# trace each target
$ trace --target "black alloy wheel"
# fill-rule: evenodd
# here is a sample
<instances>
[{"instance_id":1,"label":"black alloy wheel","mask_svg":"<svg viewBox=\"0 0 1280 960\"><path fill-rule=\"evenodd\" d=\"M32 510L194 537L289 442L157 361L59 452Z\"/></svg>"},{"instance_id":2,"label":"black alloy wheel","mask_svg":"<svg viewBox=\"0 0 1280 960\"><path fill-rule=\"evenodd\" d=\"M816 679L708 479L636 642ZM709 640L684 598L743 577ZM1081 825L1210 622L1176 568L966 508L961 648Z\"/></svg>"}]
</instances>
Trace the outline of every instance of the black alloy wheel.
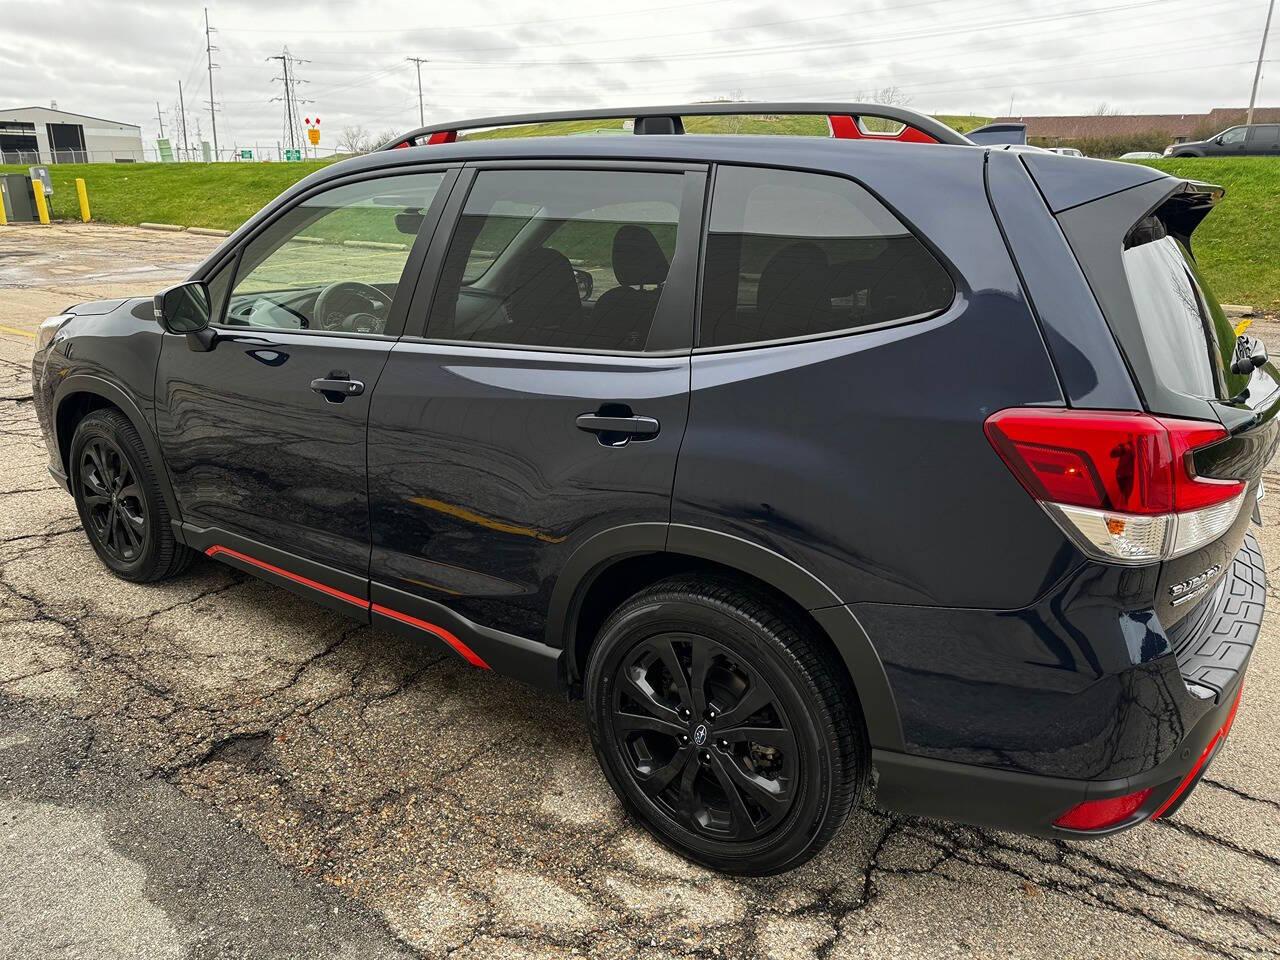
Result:
<instances>
[{"instance_id":1,"label":"black alloy wheel","mask_svg":"<svg viewBox=\"0 0 1280 960\"><path fill-rule=\"evenodd\" d=\"M80 488L79 496L87 508L87 529L102 550L112 558L124 564L132 563L141 556L149 528L147 505L139 480L125 455L113 441L104 437L94 437L81 449L78 476Z\"/></svg>"},{"instance_id":2,"label":"black alloy wheel","mask_svg":"<svg viewBox=\"0 0 1280 960\"><path fill-rule=\"evenodd\" d=\"M153 582L182 573L196 554L175 538L170 512L148 449L131 420L116 408L101 408L88 412L74 429L68 453L69 483L82 524L95 553L119 577L136 582Z\"/></svg>"},{"instance_id":3,"label":"black alloy wheel","mask_svg":"<svg viewBox=\"0 0 1280 960\"><path fill-rule=\"evenodd\" d=\"M676 576L647 587L623 603L603 624L588 655L584 680L588 725L601 768L627 810L661 841L694 861L720 870L759 875L789 870L815 856L834 836L863 789L870 771L869 746L859 704L846 670L828 640L765 589L714 574L700 576Z\"/></svg>"},{"instance_id":4,"label":"black alloy wheel","mask_svg":"<svg viewBox=\"0 0 1280 960\"><path fill-rule=\"evenodd\" d=\"M609 725L617 752L629 763L631 776L653 802L690 829L716 839L754 839L766 833L788 813L795 798L797 747L785 709L765 678L726 646L708 637L676 632L652 636L633 647L617 669Z\"/></svg>"}]
</instances>

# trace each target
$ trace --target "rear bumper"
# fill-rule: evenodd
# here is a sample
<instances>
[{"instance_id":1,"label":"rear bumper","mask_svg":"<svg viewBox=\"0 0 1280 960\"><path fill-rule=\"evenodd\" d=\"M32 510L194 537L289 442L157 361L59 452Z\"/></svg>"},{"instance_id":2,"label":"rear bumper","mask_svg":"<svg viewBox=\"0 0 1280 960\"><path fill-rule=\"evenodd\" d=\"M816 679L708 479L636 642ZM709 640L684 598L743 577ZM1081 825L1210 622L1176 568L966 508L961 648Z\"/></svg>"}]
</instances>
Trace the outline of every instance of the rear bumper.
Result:
<instances>
[{"instance_id":1,"label":"rear bumper","mask_svg":"<svg viewBox=\"0 0 1280 960\"><path fill-rule=\"evenodd\" d=\"M1251 533L1246 539L1220 589L1213 613L1196 633L1195 641L1178 649L1177 663L1188 695L1213 701L1209 708L1163 761L1131 776L1109 779L1068 779L1000 769L880 749L873 750L879 804L887 809L916 815L965 822L1046 837L1069 838L1106 836L1176 810L1200 781L1225 740L1241 696L1248 663L1261 626L1266 586L1261 554ZM1129 818L1099 830L1079 831L1054 826L1054 821L1080 803L1130 795L1148 789L1152 792Z\"/></svg>"},{"instance_id":2,"label":"rear bumper","mask_svg":"<svg viewBox=\"0 0 1280 960\"><path fill-rule=\"evenodd\" d=\"M1153 769L1134 776L1110 780L1080 781L1019 773L880 750L873 751L878 805L894 811L939 819L953 820L1045 837L1074 838L1103 836L1136 826L1157 814L1166 815L1178 807L1198 782L1220 748L1243 685L1243 673L1227 698L1202 718L1175 753ZM1151 788L1151 795L1129 819L1100 830L1080 831L1055 827L1053 821L1080 803L1131 794Z\"/></svg>"}]
</instances>

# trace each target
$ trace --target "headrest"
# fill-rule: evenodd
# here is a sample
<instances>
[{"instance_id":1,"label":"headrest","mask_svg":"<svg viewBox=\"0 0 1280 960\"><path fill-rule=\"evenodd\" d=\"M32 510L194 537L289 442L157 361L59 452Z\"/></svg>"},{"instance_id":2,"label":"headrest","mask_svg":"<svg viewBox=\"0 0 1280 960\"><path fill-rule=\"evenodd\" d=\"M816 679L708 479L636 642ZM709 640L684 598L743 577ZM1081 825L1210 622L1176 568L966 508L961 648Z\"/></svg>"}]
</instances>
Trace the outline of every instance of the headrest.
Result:
<instances>
[{"instance_id":1,"label":"headrest","mask_svg":"<svg viewBox=\"0 0 1280 960\"><path fill-rule=\"evenodd\" d=\"M664 283L667 277L669 266L666 257L653 234L646 228L632 224L625 224L618 229L613 239L612 252L612 267L618 283L624 285L654 285Z\"/></svg>"}]
</instances>

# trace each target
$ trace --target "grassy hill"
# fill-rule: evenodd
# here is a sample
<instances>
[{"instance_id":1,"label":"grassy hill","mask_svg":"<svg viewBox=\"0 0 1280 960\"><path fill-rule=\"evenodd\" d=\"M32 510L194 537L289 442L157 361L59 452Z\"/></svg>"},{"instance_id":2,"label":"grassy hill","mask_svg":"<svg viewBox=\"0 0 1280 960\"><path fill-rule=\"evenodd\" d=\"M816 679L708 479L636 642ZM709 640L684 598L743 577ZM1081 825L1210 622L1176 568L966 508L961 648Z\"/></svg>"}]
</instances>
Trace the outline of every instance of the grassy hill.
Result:
<instances>
[{"instance_id":1,"label":"grassy hill","mask_svg":"<svg viewBox=\"0 0 1280 960\"><path fill-rule=\"evenodd\" d=\"M1280 161L1270 157L1238 157L1234 158L1186 158L1140 162L1180 177L1211 182L1225 187L1226 195L1194 234L1192 243L1197 260L1219 299L1225 302L1251 305L1269 313L1280 313L1280 236L1274 226L1280 222Z\"/></svg>"}]
</instances>

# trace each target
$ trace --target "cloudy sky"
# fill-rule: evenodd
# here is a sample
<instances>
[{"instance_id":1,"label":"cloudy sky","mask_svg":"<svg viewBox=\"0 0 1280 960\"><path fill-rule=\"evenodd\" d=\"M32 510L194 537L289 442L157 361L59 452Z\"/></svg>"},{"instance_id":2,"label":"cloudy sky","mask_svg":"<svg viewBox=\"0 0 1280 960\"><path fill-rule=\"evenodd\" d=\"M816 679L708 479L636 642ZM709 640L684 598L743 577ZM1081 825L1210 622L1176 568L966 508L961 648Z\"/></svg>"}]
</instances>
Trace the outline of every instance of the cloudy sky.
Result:
<instances>
[{"instance_id":1,"label":"cloudy sky","mask_svg":"<svg viewBox=\"0 0 1280 960\"><path fill-rule=\"evenodd\" d=\"M279 61L266 59L284 50L306 61L295 65L305 114L320 115L325 147L332 147L345 126L360 125L373 134L417 126L418 98L412 55L429 59L422 71L427 121L578 106L679 102L729 96L751 99L840 100L893 85L912 107L929 112L1005 115L1012 99L1015 114L1093 112L1103 101L1126 112L1195 112L1247 103L1267 0L815 0L802 4L768 0L599 0L578 6L546 0L488 0L466 3L211 0L208 10L214 33L214 88L220 146L274 145L284 128ZM0 52L0 108L57 102L61 109L141 124L148 143L157 136L156 100L170 134L182 81L191 140L198 125L207 140L210 126L203 6L176 0L46 0L6 5L5 42ZM1280 104L1280 78L1269 85L1265 70L1259 103ZM1278 39L1268 53L1274 75L1280 51Z\"/></svg>"}]
</instances>

